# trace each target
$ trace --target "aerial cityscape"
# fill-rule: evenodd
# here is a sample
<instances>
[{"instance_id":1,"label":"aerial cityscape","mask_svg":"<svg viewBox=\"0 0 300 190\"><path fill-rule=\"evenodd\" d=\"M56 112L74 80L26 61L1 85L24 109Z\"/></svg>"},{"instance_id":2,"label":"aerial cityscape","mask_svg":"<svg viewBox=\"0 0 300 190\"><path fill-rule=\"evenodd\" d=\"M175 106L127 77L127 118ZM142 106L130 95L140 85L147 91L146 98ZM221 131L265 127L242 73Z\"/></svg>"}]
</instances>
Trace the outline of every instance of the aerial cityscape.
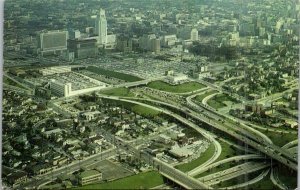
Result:
<instances>
[{"instance_id":1,"label":"aerial cityscape","mask_svg":"<svg viewBox=\"0 0 300 190\"><path fill-rule=\"evenodd\" d=\"M2 186L8 189L226 189L297 189L298 145L299 35L300 5L298 0L13 0L6 0L4 6L4 44L2 120Z\"/></svg>"}]
</instances>

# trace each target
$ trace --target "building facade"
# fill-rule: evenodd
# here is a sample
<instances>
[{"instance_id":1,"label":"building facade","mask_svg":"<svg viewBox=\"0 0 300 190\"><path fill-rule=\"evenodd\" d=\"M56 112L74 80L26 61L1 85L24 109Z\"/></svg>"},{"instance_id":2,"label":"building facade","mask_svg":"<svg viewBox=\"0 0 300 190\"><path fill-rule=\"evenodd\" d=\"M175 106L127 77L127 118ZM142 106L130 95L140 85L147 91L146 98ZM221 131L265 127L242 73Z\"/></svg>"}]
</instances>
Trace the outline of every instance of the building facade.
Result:
<instances>
[{"instance_id":1,"label":"building facade","mask_svg":"<svg viewBox=\"0 0 300 190\"><path fill-rule=\"evenodd\" d=\"M44 68L38 71L44 76L56 74L63 73L71 72L71 67L67 66L61 66L57 67L52 67Z\"/></svg>"},{"instance_id":2,"label":"building facade","mask_svg":"<svg viewBox=\"0 0 300 190\"><path fill-rule=\"evenodd\" d=\"M98 44L101 45L105 46L105 45L107 42L107 22L105 14L105 10L101 9L100 8L99 16L98 14L96 19L95 26L95 34L98 35Z\"/></svg>"},{"instance_id":3,"label":"building facade","mask_svg":"<svg viewBox=\"0 0 300 190\"><path fill-rule=\"evenodd\" d=\"M70 52L74 52L74 57L78 59L83 59L96 56L98 52L97 45L96 47L97 40L95 39L72 39L68 40L68 49Z\"/></svg>"},{"instance_id":4,"label":"building facade","mask_svg":"<svg viewBox=\"0 0 300 190\"><path fill-rule=\"evenodd\" d=\"M62 52L67 50L67 46L68 32L66 31L49 31L47 32L42 32L39 34L38 43L39 52L41 55L52 54L61 54Z\"/></svg>"},{"instance_id":5,"label":"building facade","mask_svg":"<svg viewBox=\"0 0 300 190\"><path fill-rule=\"evenodd\" d=\"M132 51L132 40L131 38L120 36L122 37L118 37L117 42L117 50L121 51L122 52L127 53Z\"/></svg>"},{"instance_id":6,"label":"building facade","mask_svg":"<svg viewBox=\"0 0 300 190\"><path fill-rule=\"evenodd\" d=\"M198 36L198 30L194 28L194 29L191 30L191 41L198 41L199 37Z\"/></svg>"},{"instance_id":7,"label":"building facade","mask_svg":"<svg viewBox=\"0 0 300 190\"><path fill-rule=\"evenodd\" d=\"M157 53L161 52L160 51L160 39L158 38L156 38L155 34L151 34L149 35L143 35L139 40L139 47L144 50L151 51Z\"/></svg>"},{"instance_id":8,"label":"building facade","mask_svg":"<svg viewBox=\"0 0 300 190\"><path fill-rule=\"evenodd\" d=\"M85 171L81 173L78 177L78 181L80 185L84 185L97 182L101 180L102 178L102 173L98 171L94 170L89 170L91 171Z\"/></svg>"},{"instance_id":9,"label":"building facade","mask_svg":"<svg viewBox=\"0 0 300 190\"><path fill-rule=\"evenodd\" d=\"M71 83L62 83L58 81L55 80L51 80L50 83L50 88L52 93L58 96L63 97L67 97L71 95L71 91L72 85Z\"/></svg>"}]
</instances>

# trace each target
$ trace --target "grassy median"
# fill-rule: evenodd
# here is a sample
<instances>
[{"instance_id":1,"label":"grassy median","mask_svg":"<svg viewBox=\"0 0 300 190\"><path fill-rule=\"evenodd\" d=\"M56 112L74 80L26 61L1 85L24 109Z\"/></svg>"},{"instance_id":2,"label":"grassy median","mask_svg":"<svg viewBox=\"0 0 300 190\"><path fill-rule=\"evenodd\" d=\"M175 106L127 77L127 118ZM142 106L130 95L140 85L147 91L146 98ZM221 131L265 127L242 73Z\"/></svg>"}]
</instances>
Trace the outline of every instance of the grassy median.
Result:
<instances>
[{"instance_id":1,"label":"grassy median","mask_svg":"<svg viewBox=\"0 0 300 190\"><path fill-rule=\"evenodd\" d=\"M189 82L177 85L172 85L162 81L153 81L155 82L150 82L147 86L151 88L163 91L177 93L182 93L191 92L205 87L206 86L197 82Z\"/></svg>"},{"instance_id":2,"label":"grassy median","mask_svg":"<svg viewBox=\"0 0 300 190\"><path fill-rule=\"evenodd\" d=\"M114 96L132 97L135 95L130 91L130 89L123 87L120 88L117 88L109 90L108 90L101 92L102 94Z\"/></svg>"},{"instance_id":3,"label":"grassy median","mask_svg":"<svg viewBox=\"0 0 300 190\"><path fill-rule=\"evenodd\" d=\"M216 95L209 100L207 101L208 105L216 109L219 109L227 106L224 102L228 101L227 102L237 103L239 102L235 99L227 95L223 94L218 94Z\"/></svg>"},{"instance_id":4,"label":"grassy median","mask_svg":"<svg viewBox=\"0 0 300 190\"><path fill-rule=\"evenodd\" d=\"M211 143L205 152L204 152L196 159L188 163L186 163L176 166L176 168L184 172L190 171L199 166L208 160L212 157L215 151L215 148L213 144Z\"/></svg>"},{"instance_id":5,"label":"grassy median","mask_svg":"<svg viewBox=\"0 0 300 190\"><path fill-rule=\"evenodd\" d=\"M195 101L196 100L200 102L202 102L202 100L206 97L210 95L219 92L215 90L211 90L209 91L208 91L202 94L195 97Z\"/></svg>"}]
</instances>

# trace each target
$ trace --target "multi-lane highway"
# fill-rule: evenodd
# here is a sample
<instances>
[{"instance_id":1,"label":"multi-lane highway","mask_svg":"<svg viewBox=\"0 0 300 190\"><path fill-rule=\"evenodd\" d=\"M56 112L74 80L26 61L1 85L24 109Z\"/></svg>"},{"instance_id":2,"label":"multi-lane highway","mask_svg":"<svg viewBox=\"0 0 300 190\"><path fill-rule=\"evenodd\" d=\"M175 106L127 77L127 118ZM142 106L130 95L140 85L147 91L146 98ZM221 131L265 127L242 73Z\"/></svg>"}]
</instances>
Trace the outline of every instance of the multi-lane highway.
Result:
<instances>
[{"instance_id":1,"label":"multi-lane highway","mask_svg":"<svg viewBox=\"0 0 300 190\"><path fill-rule=\"evenodd\" d=\"M225 181L238 177L242 175L248 174L253 172L261 170L270 166L270 164L253 162L246 162L248 163L241 164L228 169L199 178L199 182L200 181L211 186L221 183L221 182Z\"/></svg>"},{"instance_id":2,"label":"multi-lane highway","mask_svg":"<svg viewBox=\"0 0 300 190\"><path fill-rule=\"evenodd\" d=\"M244 123L237 119L227 115L220 113L216 110L212 108L205 103L208 101L206 100L216 94L209 95L211 96L205 97L202 101L202 102L204 106L201 107L197 104L192 101L195 96L197 96L197 94L196 94L186 98L187 104L192 108L198 110L208 110L215 114L214 115L212 114L209 116L213 117L217 117L217 116L219 117L218 121L221 117L222 120L227 119L226 122L234 122L228 125L236 125L236 122L239 122L239 130L245 135L253 139L254 139L258 136L262 137L261 138L269 143L272 143L272 141L265 135L259 131L254 129L253 128L246 125Z\"/></svg>"},{"instance_id":3,"label":"multi-lane highway","mask_svg":"<svg viewBox=\"0 0 300 190\"><path fill-rule=\"evenodd\" d=\"M298 145L298 139L295 140L290 142L286 144L281 148L285 149L288 149L294 146Z\"/></svg>"},{"instance_id":4,"label":"multi-lane highway","mask_svg":"<svg viewBox=\"0 0 300 190\"><path fill-rule=\"evenodd\" d=\"M263 171L260 175L255 178L250 180L246 182L231 186L222 188L219 189L227 189L225 190L234 189L240 189L242 188L258 182L260 181L267 176L270 170L271 169L266 169L268 170Z\"/></svg>"},{"instance_id":5,"label":"multi-lane highway","mask_svg":"<svg viewBox=\"0 0 300 190\"><path fill-rule=\"evenodd\" d=\"M125 101L129 99L137 101L132 101L132 103L136 103L138 101L144 101L166 106L177 109L179 111L184 112L188 116L194 119L199 120L208 124L219 130L224 132L237 139L245 143L276 160L289 167L297 171L297 161L291 153L273 144L271 144L264 140L258 137L246 130L241 128L240 125L232 123L228 123L213 119L215 118L207 116L218 115L217 114L208 109L201 109L204 110L200 113L194 111L190 109L184 105L175 105L155 100L139 98L124 98L114 97L118 100Z\"/></svg>"},{"instance_id":6,"label":"multi-lane highway","mask_svg":"<svg viewBox=\"0 0 300 190\"><path fill-rule=\"evenodd\" d=\"M195 168L189 172L189 175L194 176L195 176L213 168L215 168L226 163L227 163L235 161L236 162L246 160L260 160L265 159L262 155L250 154L246 155L244 155L236 156L221 160L210 165L206 167L199 167Z\"/></svg>"}]
</instances>

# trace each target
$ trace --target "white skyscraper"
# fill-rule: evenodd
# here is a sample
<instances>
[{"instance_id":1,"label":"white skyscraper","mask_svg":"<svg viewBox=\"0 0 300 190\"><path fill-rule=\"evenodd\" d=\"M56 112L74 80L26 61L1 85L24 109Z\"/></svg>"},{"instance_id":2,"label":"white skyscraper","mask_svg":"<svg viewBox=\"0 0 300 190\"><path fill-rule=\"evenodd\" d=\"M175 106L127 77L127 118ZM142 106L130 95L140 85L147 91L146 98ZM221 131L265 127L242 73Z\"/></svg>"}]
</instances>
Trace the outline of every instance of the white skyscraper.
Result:
<instances>
[{"instance_id":1,"label":"white skyscraper","mask_svg":"<svg viewBox=\"0 0 300 190\"><path fill-rule=\"evenodd\" d=\"M107 22L105 14L105 10L101 9L100 10L99 15L97 15L95 26L95 32L98 36L98 44L103 45L105 45L107 42Z\"/></svg>"}]
</instances>

